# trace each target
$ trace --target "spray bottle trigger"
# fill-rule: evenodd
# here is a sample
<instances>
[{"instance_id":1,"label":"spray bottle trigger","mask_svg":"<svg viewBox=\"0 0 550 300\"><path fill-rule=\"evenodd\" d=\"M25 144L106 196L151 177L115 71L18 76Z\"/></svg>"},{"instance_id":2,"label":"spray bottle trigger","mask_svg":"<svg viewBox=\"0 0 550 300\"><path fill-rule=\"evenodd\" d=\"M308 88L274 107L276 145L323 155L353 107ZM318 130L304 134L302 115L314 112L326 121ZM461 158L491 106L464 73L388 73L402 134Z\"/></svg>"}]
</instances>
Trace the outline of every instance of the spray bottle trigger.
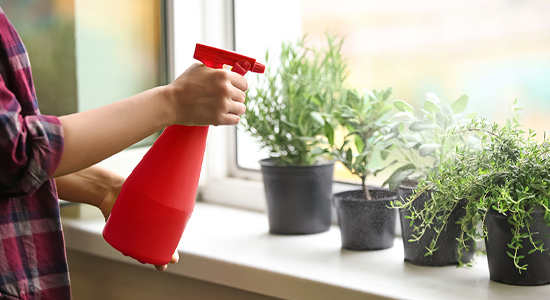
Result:
<instances>
[{"instance_id":1,"label":"spray bottle trigger","mask_svg":"<svg viewBox=\"0 0 550 300\"><path fill-rule=\"evenodd\" d=\"M241 60L236 62L232 69L232 71L239 74L244 76L251 68L252 67L250 63L249 62L244 60Z\"/></svg>"}]
</instances>

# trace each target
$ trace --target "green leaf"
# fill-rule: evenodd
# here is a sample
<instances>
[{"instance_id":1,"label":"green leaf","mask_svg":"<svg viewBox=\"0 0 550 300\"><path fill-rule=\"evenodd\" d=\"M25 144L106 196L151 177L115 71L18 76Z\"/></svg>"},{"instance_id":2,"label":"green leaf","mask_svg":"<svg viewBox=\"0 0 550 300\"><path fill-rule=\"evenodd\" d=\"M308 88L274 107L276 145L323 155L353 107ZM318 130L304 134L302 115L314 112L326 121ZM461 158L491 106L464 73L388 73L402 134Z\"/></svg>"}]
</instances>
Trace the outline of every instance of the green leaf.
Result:
<instances>
[{"instance_id":1,"label":"green leaf","mask_svg":"<svg viewBox=\"0 0 550 300\"><path fill-rule=\"evenodd\" d=\"M331 146L334 145L334 130L332 126L329 122L325 122L324 127L325 135L327 138Z\"/></svg>"},{"instance_id":2,"label":"green leaf","mask_svg":"<svg viewBox=\"0 0 550 300\"><path fill-rule=\"evenodd\" d=\"M280 121L285 124L292 127L297 128L299 128L299 126L293 123L289 122L284 119L281 119Z\"/></svg>"},{"instance_id":3,"label":"green leaf","mask_svg":"<svg viewBox=\"0 0 550 300\"><path fill-rule=\"evenodd\" d=\"M407 171L403 171L395 172L388 178L384 184L388 184L390 192L391 191L395 191L400 186L404 179L405 179L415 171L413 170L405 170Z\"/></svg>"},{"instance_id":4,"label":"green leaf","mask_svg":"<svg viewBox=\"0 0 550 300\"><path fill-rule=\"evenodd\" d=\"M455 114L463 112L466 107L468 101L468 97L465 95L461 95L451 106L452 111L455 113Z\"/></svg>"},{"instance_id":5,"label":"green leaf","mask_svg":"<svg viewBox=\"0 0 550 300\"><path fill-rule=\"evenodd\" d=\"M427 130L431 130L436 128L436 125L429 121L415 121L417 122L413 122L409 127L409 130L418 132L421 131Z\"/></svg>"},{"instance_id":6,"label":"green leaf","mask_svg":"<svg viewBox=\"0 0 550 300\"><path fill-rule=\"evenodd\" d=\"M313 155L319 155L325 152L324 151L323 149L319 147L316 147L314 148L309 152Z\"/></svg>"},{"instance_id":7,"label":"green leaf","mask_svg":"<svg viewBox=\"0 0 550 300\"><path fill-rule=\"evenodd\" d=\"M395 100L393 103L394 106L399 110L403 112L407 112L407 111L411 112L415 109L403 100Z\"/></svg>"},{"instance_id":8,"label":"green leaf","mask_svg":"<svg viewBox=\"0 0 550 300\"><path fill-rule=\"evenodd\" d=\"M325 121L321 114L318 112L314 111L310 114L313 119L322 126L326 125L325 124Z\"/></svg>"},{"instance_id":9,"label":"green leaf","mask_svg":"<svg viewBox=\"0 0 550 300\"><path fill-rule=\"evenodd\" d=\"M440 111L441 110L438 105L433 102L426 100L424 104L424 108L426 111L436 113Z\"/></svg>"},{"instance_id":10,"label":"green leaf","mask_svg":"<svg viewBox=\"0 0 550 300\"><path fill-rule=\"evenodd\" d=\"M383 141L386 141L394 138L398 136L399 136L399 132L398 131L396 132L391 132L385 136L384 135Z\"/></svg>"},{"instance_id":11,"label":"green leaf","mask_svg":"<svg viewBox=\"0 0 550 300\"><path fill-rule=\"evenodd\" d=\"M346 152L346 161L350 162L350 164L353 160L353 153L351 149L352 148L348 148L348 150Z\"/></svg>"},{"instance_id":12,"label":"green leaf","mask_svg":"<svg viewBox=\"0 0 550 300\"><path fill-rule=\"evenodd\" d=\"M362 153L364 148L364 145L362 140L360 136L359 135L355 135L355 144L357 149L359 153Z\"/></svg>"},{"instance_id":13,"label":"green leaf","mask_svg":"<svg viewBox=\"0 0 550 300\"><path fill-rule=\"evenodd\" d=\"M381 155L382 160L386 160L390 153L390 151L388 151L384 150L380 152L380 157Z\"/></svg>"},{"instance_id":14,"label":"green leaf","mask_svg":"<svg viewBox=\"0 0 550 300\"><path fill-rule=\"evenodd\" d=\"M512 128L512 124L510 123L512 123L510 119L508 118L506 119L506 123L505 127L506 129L510 129Z\"/></svg>"},{"instance_id":15,"label":"green leaf","mask_svg":"<svg viewBox=\"0 0 550 300\"><path fill-rule=\"evenodd\" d=\"M405 126L401 121L398 126L398 128L399 132L403 132L404 130L404 126Z\"/></svg>"},{"instance_id":16,"label":"green leaf","mask_svg":"<svg viewBox=\"0 0 550 300\"><path fill-rule=\"evenodd\" d=\"M321 101L316 97L315 96L311 96L310 100L316 105L319 107L323 106L322 105Z\"/></svg>"},{"instance_id":17,"label":"green leaf","mask_svg":"<svg viewBox=\"0 0 550 300\"><path fill-rule=\"evenodd\" d=\"M403 180L413 173L414 173L416 169L414 165L412 164L407 164L395 170L390 176L383 184L383 186L387 184L388 184L391 191L395 191L401 184Z\"/></svg>"},{"instance_id":18,"label":"green leaf","mask_svg":"<svg viewBox=\"0 0 550 300\"><path fill-rule=\"evenodd\" d=\"M482 146L481 139L479 136L475 135L469 135L467 139L467 146L471 149L477 151L481 151L483 150Z\"/></svg>"},{"instance_id":19,"label":"green leaf","mask_svg":"<svg viewBox=\"0 0 550 300\"><path fill-rule=\"evenodd\" d=\"M395 160L388 164L388 165L376 168L372 171L372 174L375 176L377 176L379 172L381 172L397 163L399 161Z\"/></svg>"},{"instance_id":20,"label":"green leaf","mask_svg":"<svg viewBox=\"0 0 550 300\"><path fill-rule=\"evenodd\" d=\"M420 143L421 142L409 142L405 144L404 144L403 148L405 149L409 149L417 147Z\"/></svg>"},{"instance_id":21,"label":"green leaf","mask_svg":"<svg viewBox=\"0 0 550 300\"><path fill-rule=\"evenodd\" d=\"M363 89L364 92L369 95L372 99L377 100L378 100L378 97L373 93L371 91L367 89Z\"/></svg>"},{"instance_id":22,"label":"green leaf","mask_svg":"<svg viewBox=\"0 0 550 300\"><path fill-rule=\"evenodd\" d=\"M437 149L442 147L442 145L434 143L429 143L431 144L425 144L421 145L418 149L419 153L422 157L425 157L431 154Z\"/></svg>"}]
</instances>

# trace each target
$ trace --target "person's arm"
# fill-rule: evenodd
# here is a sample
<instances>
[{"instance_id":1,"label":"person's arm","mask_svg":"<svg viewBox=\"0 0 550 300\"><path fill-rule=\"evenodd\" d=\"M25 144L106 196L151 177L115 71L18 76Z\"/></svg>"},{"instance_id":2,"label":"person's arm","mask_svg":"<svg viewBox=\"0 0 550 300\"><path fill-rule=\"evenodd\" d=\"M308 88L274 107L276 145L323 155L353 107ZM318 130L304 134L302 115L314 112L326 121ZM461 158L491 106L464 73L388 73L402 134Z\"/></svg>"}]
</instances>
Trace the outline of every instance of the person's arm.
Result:
<instances>
[{"instance_id":1,"label":"person's arm","mask_svg":"<svg viewBox=\"0 0 550 300\"><path fill-rule=\"evenodd\" d=\"M66 175L55 178L59 198L65 200L72 202L85 203L99 208L105 218L108 218L125 180L125 178L109 170L97 166L93 166L88 168ZM170 263L177 263L179 257L177 251L174 254ZM155 268L161 271L166 269L168 265L160 265Z\"/></svg>"},{"instance_id":2,"label":"person's arm","mask_svg":"<svg viewBox=\"0 0 550 300\"><path fill-rule=\"evenodd\" d=\"M125 178L109 170L96 166L91 167L66 175L55 178L59 199L72 202L89 204L100 209L105 219L109 217L112 208L125 180Z\"/></svg>"},{"instance_id":3,"label":"person's arm","mask_svg":"<svg viewBox=\"0 0 550 300\"><path fill-rule=\"evenodd\" d=\"M177 79L169 85L152 89L126 99L88 111L60 117L64 135L64 149L59 165L52 177L56 177L71 173L88 167L118 152L169 125L175 124L190 125L236 125L240 120L239 116L245 112L244 100L247 83L243 76L220 69L211 69L199 64L194 64Z\"/></svg>"}]
</instances>

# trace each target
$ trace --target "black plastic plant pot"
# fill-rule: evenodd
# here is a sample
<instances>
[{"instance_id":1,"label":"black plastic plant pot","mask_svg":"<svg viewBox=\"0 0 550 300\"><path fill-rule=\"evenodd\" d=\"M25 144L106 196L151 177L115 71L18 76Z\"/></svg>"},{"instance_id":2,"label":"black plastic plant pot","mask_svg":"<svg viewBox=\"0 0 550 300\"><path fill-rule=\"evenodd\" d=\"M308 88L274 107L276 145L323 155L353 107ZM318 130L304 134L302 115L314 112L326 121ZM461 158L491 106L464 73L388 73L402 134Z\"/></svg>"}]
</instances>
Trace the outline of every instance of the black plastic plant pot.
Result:
<instances>
[{"instance_id":1,"label":"black plastic plant pot","mask_svg":"<svg viewBox=\"0 0 550 300\"><path fill-rule=\"evenodd\" d=\"M511 285L533 286L538 285L544 285L550 283L550 259L548 251L542 252L538 251L528 254L534 248L528 238L524 238L521 243L522 247L517 251L517 256L525 256L519 260L519 265L527 265L527 269L520 272L515 266L513 258L508 255L507 252L514 254L516 251L508 247L512 240L513 236L512 231L514 226L508 222L508 216L503 215L490 208L486 216L485 222L487 229L487 236L485 240L489 270L491 280ZM543 240L545 250L550 246L550 229L544 221L544 212L537 211L531 215L534 223L529 227L529 231L538 233L533 238L534 241ZM520 232L527 233L527 228L523 228Z\"/></svg>"},{"instance_id":2,"label":"black plastic plant pot","mask_svg":"<svg viewBox=\"0 0 550 300\"><path fill-rule=\"evenodd\" d=\"M340 227L342 244L342 248L353 250L377 250L390 248L394 246L395 234L396 210L389 207L392 201L396 200L396 194L386 189L375 189L369 190L372 200L366 200L365 193L361 190L347 191L335 194L333 198L338 217L338 223Z\"/></svg>"},{"instance_id":3,"label":"black plastic plant pot","mask_svg":"<svg viewBox=\"0 0 550 300\"><path fill-rule=\"evenodd\" d=\"M474 257L475 252L473 240L465 241L470 250L461 250L461 258L458 251L459 245L457 239L463 235L460 226L455 223L462 218L466 213L465 209L466 201L465 199L451 214L444 229L439 236L436 246L438 249L431 255L426 256L427 250L436 234L433 230L426 231L425 235L418 241L412 242L408 241L413 237L413 226L420 226L421 220L415 220L411 227L411 219L405 218L412 215L409 210L400 209L399 213L403 240L405 261L421 266L438 266L459 265L459 258L462 263L471 262ZM414 194L416 188L402 186L397 189L397 198L405 201ZM421 210L424 206L424 203L429 200L432 192L428 191L419 196L419 198L415 199L412 206L417 210ZM434 221L433 227L438 227L437 221Z\"/></svg>"},{"instance_id":4,"label":"black plastic plant pot","mask_svg":"<svg viewBox=\"0 0 550 300\"><path fill-rule=\"evenodd\" d=\"M268 210L268 216L270 233L286 235L312 234L327 231L331 224L331 202L334 165L334 161L308 166L277 166L269 159L260 161Z\"/></svg>"}]
</instances>

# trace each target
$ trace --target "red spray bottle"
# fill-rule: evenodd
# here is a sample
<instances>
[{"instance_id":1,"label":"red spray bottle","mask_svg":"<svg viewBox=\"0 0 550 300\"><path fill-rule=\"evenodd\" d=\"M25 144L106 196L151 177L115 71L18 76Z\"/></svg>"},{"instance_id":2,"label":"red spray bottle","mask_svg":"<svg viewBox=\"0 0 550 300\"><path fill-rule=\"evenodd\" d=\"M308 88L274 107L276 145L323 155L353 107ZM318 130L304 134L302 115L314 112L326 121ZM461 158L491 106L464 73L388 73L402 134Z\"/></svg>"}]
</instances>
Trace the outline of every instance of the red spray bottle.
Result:
<instances>
[{"instance_id":1,"label":"red spray bottle","mask_svg":"<svg viewBox=\"0 0 550 300\"><path fill-rule=\"evenodd\" d=\"M174 125L167 127L126 180L103 230L103 236L110 245L124 254L144 263L159 265L167 264L171 259L193 210L208 132L208 126L191 126ZM249 72L264 73L265 66L248 57L233 52L204 45L198 43L193 57L211 68L223 68L225 64L232 66L232 71L243 75Z\"/></svg>"}]
</instances>

